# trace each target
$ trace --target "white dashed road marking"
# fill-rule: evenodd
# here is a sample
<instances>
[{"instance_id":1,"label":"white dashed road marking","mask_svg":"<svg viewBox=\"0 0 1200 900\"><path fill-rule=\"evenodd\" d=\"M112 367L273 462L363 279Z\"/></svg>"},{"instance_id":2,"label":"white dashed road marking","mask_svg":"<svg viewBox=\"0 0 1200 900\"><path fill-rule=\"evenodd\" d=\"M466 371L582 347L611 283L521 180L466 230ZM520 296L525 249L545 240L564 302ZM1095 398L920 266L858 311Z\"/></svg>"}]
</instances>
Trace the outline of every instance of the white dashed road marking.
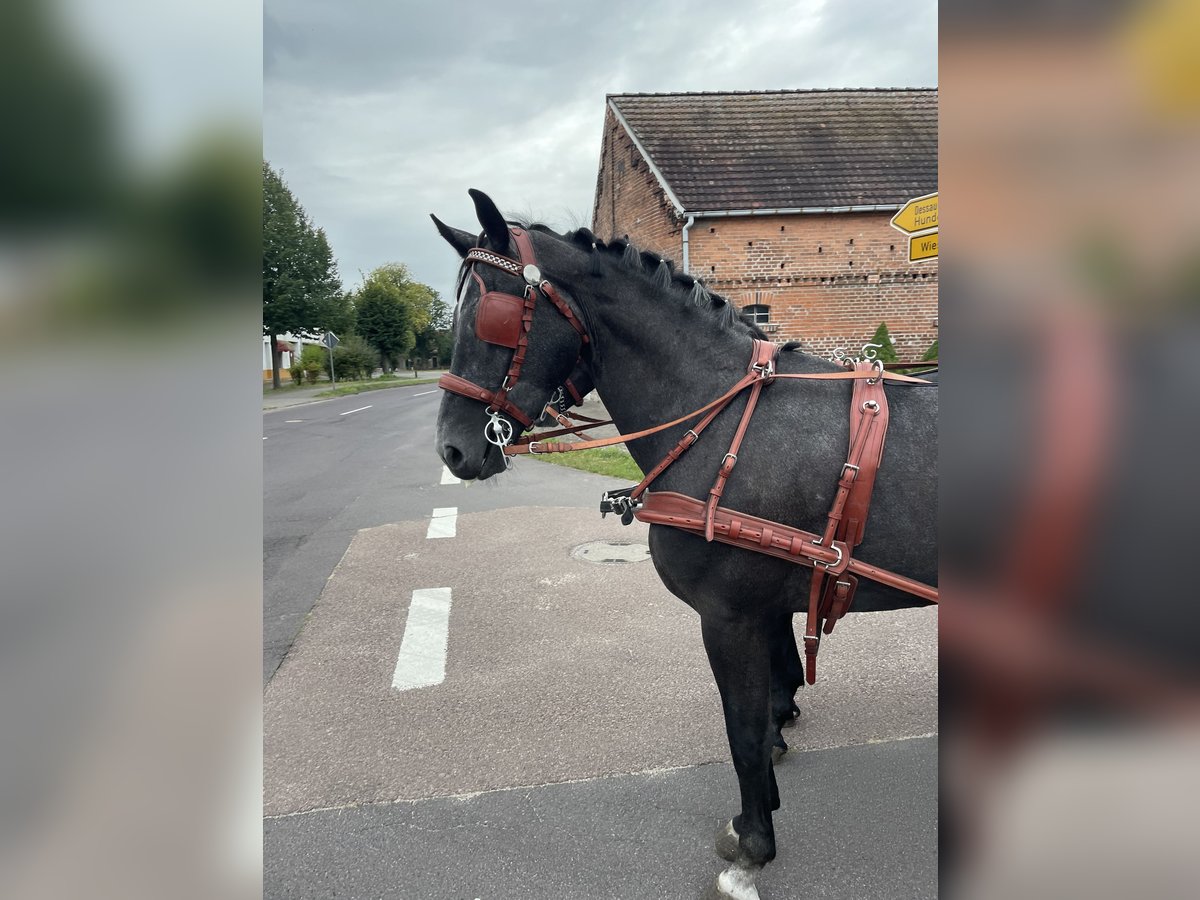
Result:
<instances>
[{"instance_id":1,"label":"white dashed road marking","mask_svg":"<svg viewBox=\"0 0 1200 900\"><path fill-rule=\"evenodd\" d=\"M415 397L424 396L438 392L435 390L428 391L419 393L412 395Z\"/></svg>"},{"instance_id":2,"label":"white dashed road marking","mask_svg":"<svg viewBox=\"0 0 1200 900\"><path fill-rule=\"evenodd\" d=\"M444 679L451 595L451 588L414 589L400 650L392 681L392 688L400 691L440 684Z\"/></svg>"},{"instance_id":3,"label":"white dashed road marking","mask_svg":"<svg viewBox=\"0 0 1200 900\"><path fill-rule=\"evenodd\" d=\"M444 464L440 483L443 485L460 483L460 479L454 476Z\"/></svg>"},{"instance_id":4,"label":"white dashed road marking","mask_svg":"<svg viewBox=\"0 0 1200 900\"><path fill-rule=\"evenodd\" d=\"M427 539L455 537L456 531L457 507L449 508L434 508L427 533Z\"/></svg>"},{"instance_id":5,"label":"white dashed road marking","mask_svg":"<svg viewBox=\"0 0 1200 900\"><path fill-rule=\"evenodd\" d=\"M343 416L348 415L357 412L372 408L372 405L368 405L363 407L347 411L338 415Z\"/></svg>"},{"instance_id":6,"label":"white dashed road marking","mask_svg":"<svg viewBox=\"0 0 1200 900\"><path fill-rule=\"evenodd\" d=\"M285 423L290 424L301 423L304 421L302 420L285 420Z\"/></svg>"}]
</instances>

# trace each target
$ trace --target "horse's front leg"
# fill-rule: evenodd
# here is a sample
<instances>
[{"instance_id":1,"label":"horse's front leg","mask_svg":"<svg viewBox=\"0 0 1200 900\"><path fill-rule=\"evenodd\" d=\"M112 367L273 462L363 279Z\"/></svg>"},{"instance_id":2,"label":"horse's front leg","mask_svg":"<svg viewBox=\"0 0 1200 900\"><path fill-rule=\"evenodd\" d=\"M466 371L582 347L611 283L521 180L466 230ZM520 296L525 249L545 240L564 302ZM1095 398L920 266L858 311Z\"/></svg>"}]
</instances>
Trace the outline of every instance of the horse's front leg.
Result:
<instances>
[{"instance_id":1,"label":"horse's front leg","mask_svg":"<svg viewBox=\"0 0 1200 900\"><path fill-rule=\"evenodd\" d=\"M737 851L732 865L720 874L717 884L718 896L740 900L759 900L755 881L763 866L776 856L771 809L777 799L771 762L770 655L767 620L702 619L702 635L712 670L721 695L730 749L740 788L741 812L731 821L718 845L718 852L731 850L728 843L733 835L737 836Z\"/></svg>"}]
</instances>

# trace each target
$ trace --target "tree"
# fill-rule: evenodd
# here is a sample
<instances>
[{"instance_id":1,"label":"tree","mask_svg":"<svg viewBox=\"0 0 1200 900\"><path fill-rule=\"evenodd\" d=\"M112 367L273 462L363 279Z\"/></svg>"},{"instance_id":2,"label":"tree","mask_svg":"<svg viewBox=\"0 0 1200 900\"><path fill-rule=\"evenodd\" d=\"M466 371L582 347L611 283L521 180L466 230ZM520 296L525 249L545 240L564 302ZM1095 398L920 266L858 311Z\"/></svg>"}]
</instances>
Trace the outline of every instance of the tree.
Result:
<instances>
[{"instance_id":1,"label":"tree","mask_svg":"<svg viewBox=\"0 0 1200 900\"><path fill-rule=\"evenodd\" d=\"M900 360L895 350L894 343L888 331L886 323L881 322L871 339L870 343L882 346L877 352L877 358L885 363L894 363Z\"/></svg>"},{"instance_id":2,"label":"tree","mask_svg":"<svg viewBox=\"0 0 1200 900\"><path fill-rule=\"evenodd\" d=\"M453 342L450 330L452 311L435 291L431 308L431 318L428 327L417 335L414 355L420 359L436 358L442 366L449 363L450 351Z\"/></svg>"},{"instance_id":3,"label":"tree","mask_svg":"<svg viewBox=\"0 0 1200 900\"><path fill-rule=\"evenodd\" d=\"M355 308L357 316L356 329L358 334L379 353L380 365L386 374L394 368L394 361L404 356L415 342L408 307L399 288L392 279L376 270L364 282L355 297Z\"/></svg>"},{"instance_id":4,"label":"tree","mask_svg":"<svg viewBox=\"0 0 1200 900\"><path fill-rule=\"evenodd\" d=\"M424 336L436 321L443 321L448 314L436 291L424 284L413 281L407 267L400 263L388 263L377 268L368 275L354 298L357 332L380 353L381 368L387 371L394 367L396 361L405 357L418 344L418 335Z\"/></svg>"},{"instance_id":5,"label":"tree","mask_svg":"<svg viewBox=\"0 0 1200 900\"><path fill-rule=\"evenodd\" d=\"M314 225L280 176L264 160L263 165L263 333L270 338L274 387L280 387L278 336L288 332L299 335L315 336L335 322L342 325L346 320L346 300L329 243L324 231Z\"/></svg>"}]
</instances>

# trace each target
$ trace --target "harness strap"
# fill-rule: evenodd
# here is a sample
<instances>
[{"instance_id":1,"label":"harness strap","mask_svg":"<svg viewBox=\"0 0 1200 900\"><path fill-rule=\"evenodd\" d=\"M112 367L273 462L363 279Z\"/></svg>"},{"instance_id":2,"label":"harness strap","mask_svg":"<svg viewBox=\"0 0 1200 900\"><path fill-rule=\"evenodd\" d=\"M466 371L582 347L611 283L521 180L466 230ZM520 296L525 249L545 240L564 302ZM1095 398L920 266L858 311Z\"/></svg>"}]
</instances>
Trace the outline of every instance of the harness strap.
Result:
<instances>
[{"instance_id":1,"label":"harness strap","mask_svg":"<svg viewBox=\"0 0 1200 900\"><path fill-rule=\"evenodd\" d=\"M850 448L839 477L837 489L820 542L826 545L840 539L852 552L862 538L876 474L880 465L889 417L887 398L877 377L855 382L850 405ZM810 685L816 681L816 661L821 633L830 634L837 620L848 611L857 588L857 578L849 574L831 580L825 571L814 567L810 588L805 633L806 680ZM872 363L862 362L855 365L856 371L877 371Z\"/></svg>"},{"instance_id":2,"label":"harness strap","mask_svg":"<svg viewBox=\"0 0 1200 900\"><path fill-rule=\"evenodd\" d=\"M758 377L751 387L747 403L731 443L729 450L723 459L713 485L709 492L709 497L706 508L705 541L712 542L714 534L713 516L728 480L738 459L738 454L765 382L774 372L774 361L779 349L771 342L755 339L754 344L754 351L747 375Z\"/></svg>"},{"instance_id":3,"label":"harness strap","mask_svg":"<svg viewBox=\"0 0 1200 900\"><path fill-rule=\"evenodd\" d=\"M439 379L438 384L441 389L488 404L488 408L504 412L526 428L532 427L532 420L509 400L503 391L491 391L451 373L445 373Z\"/></svg>"},{"instance_id":4,"label":"harness strap","mask_svg":"<svg viewBox=\"0 0 1200 900\"><path fill-rule=\"evenodd\" d=\"M574 406L582 405L585 400L570 378L564 381L564 387L572 399Z\"/></svg>"},{"instance_id":5,"label":"harness strap","mask_svg":"<svg viewBox=\"0 0 1200 900\"><path fill-rule=\"evenodd\" d=\"M819 535L782 523L774 522L720 506L714 514L714 540L807 566L818 563L824 572L840 576L848 574L871 579L934 603L938 602L938 589L915 580L851 557L844 543L836 540L830 547L817 543ZM702 535L705 529L705 504L701 501L672 491L657 491L646 495L643 504L634 510L634 517L645 523L667 525Z\"/></svg>"},{"instance_id":6,"label":"harness strap","mask_svg":"<svg viewBox=\"0 0 1200 900\"><path fill-rule=\"evenodd\" d=\"M724 394L707 404L672 421L629 434L619 435L609 438L565 444L553 442L542 443L537 441L528 444L505 447L505 453L509 455L520 455L530 453L570 452L614 445L638 439L670 428L688 421L720 405L725 404L743 390L760 380L758 373L747 374ZM794 374L771 374L765 380L792 379L819 380L861 380L874 377L886 380L922 384L930 383L921 379L892 373L858 372L843 372Z\"/></svg>"}]
</instances>

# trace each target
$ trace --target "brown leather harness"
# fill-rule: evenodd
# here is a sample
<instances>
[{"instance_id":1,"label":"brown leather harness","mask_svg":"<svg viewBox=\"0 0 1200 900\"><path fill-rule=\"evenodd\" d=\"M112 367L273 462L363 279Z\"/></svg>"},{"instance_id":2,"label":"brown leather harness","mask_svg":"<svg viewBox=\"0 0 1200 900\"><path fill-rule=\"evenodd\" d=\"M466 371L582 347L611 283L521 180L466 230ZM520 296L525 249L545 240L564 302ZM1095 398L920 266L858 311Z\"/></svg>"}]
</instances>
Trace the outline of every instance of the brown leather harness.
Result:
<instances>
[{"instance_id":1,"label":"brown leather harness","mask_svg":"<svg viewBox=\"0 0 1200 900\"><path fill-rule=\"evenodd\" d=\"M442 375L441 388L487 403L492 417L484 431L489 441L500 445L505 456L577 451L631 441L700 418L634 488L604 494L601 513L618 512L626 524L634 520L678 528L717 541L813 568L804 635L807 683L816 681L816 660L822 633L829 634L849 609L861 576L937 604L937 588L853 558L853 551L863 537L876 475L882 458L889 415L884 380L928 384L920 379L886 372L879 360L849 361L847 372L781 374L774 369L779 347L756 338L747 373L716 400L675 420L631 434L570 443L550 442L544 438L578 431L595 425L576 426L512 441L511 427L499 417L504 412L528 428L532 421L506 398L517 380L526 352L537 293L547 297L580 334L582 345L590 342L586 331L549 282L541 278L527 232L515 227L510 229L521 257L520 262L479 248L468 251L465 259L482 292L475 330L479 339L515 349L513 361L500 389L492 392L456 375ZM782 379L852 380L849 451L838 480L838 488L821 535L723 507L719 504L764 386ZM702 433L744 391L749 391L746 407L705 501L671 491L647 492L649 485L696 443ZM487 290L473 265L481 262L527 279L524 298Z\"/></svg>"}]
</instances>

